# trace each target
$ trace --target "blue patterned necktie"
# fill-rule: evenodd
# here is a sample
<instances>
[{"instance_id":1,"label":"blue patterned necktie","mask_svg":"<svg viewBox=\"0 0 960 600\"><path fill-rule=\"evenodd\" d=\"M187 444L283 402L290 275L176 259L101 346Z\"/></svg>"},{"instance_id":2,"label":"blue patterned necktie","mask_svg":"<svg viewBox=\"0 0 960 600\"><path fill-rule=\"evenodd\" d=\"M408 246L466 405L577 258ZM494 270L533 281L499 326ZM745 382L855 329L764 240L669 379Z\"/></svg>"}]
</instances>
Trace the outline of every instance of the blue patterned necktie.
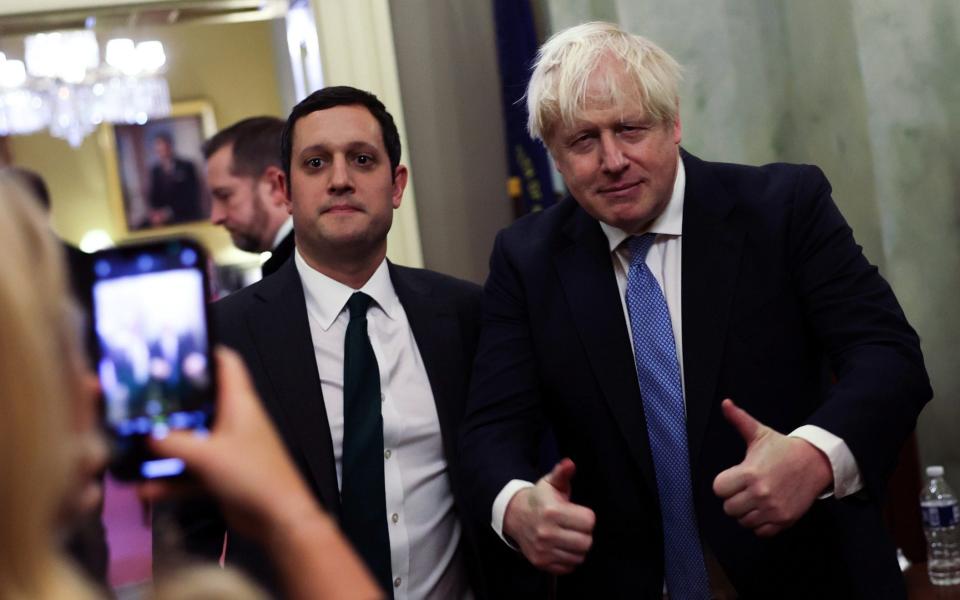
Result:
<instances>
[{"instance_id":1,"label":"blue patterned necktie","mask_svg":"<svg viewBox=\"0 0 960 600\"><path fill-rule=\"evenodd\" d=\"M709 599L709 584L693 506L683 393L674 337L668 307L661 287L644 261L656 234L648 233L630 238L631 261L627 281L626 302L630 319L637 373L652 454L663 522L663 544L667 590L672 600Z\"/></svg>"}]
</instances>

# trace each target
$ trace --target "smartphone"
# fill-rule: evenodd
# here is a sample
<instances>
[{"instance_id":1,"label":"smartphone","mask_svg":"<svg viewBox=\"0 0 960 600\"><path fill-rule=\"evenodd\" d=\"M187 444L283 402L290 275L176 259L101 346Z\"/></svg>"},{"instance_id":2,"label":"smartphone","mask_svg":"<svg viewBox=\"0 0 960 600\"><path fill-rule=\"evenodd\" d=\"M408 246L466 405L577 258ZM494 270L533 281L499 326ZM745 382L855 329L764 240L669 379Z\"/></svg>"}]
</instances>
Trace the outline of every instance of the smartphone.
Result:
<instances>
[{"instance_id":1,"label":"smartphone","mask_svg":"<svg viewBox=\"0 0 960 600\"><path fill-rule=\"evenodd\" d=\"M193 430L201 434L209 431L213 423L216 389L208 313L209 283L206 273L206 254L200 245L186 238L142 243L96 252L90 262L93 273L92 295L94 328L97 344L97 370L105 403L106 430L111 442L110 471L116 479L133 480L176 477L184 474L185 466L180 459L155 457L148 449L147 440L151 435L162 435L171 430Z\"/></svg>"}]
</instances>

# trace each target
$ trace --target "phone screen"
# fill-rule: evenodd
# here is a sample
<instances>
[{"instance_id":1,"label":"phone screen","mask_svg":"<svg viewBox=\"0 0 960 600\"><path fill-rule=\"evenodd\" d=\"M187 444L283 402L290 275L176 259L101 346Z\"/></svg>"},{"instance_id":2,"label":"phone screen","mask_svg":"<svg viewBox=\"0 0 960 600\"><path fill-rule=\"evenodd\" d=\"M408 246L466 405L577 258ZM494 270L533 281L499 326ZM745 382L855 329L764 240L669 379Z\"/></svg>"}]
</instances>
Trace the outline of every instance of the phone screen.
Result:
<instances>
[{"instance_id":1,"label":"phone screen","mask_svg":"<svg viewBox=\"0 0 960 600\"><path fill-rule=\"evenodd\" d=\"M111 470L116 477L124 480L178 476L185 470L182 460L152 456L146 446L148 435L162 435L171 429L189 429L204 433L212 425L214 394L207 310L207 285L204 254L199 246L189 241L179 240L170 242L156 242L107 250L97 254L92 262L95 278L92 291L94 320L99 353L97 369L105 401L106 426L113 443Z\"/></svg>"}]
</instances>

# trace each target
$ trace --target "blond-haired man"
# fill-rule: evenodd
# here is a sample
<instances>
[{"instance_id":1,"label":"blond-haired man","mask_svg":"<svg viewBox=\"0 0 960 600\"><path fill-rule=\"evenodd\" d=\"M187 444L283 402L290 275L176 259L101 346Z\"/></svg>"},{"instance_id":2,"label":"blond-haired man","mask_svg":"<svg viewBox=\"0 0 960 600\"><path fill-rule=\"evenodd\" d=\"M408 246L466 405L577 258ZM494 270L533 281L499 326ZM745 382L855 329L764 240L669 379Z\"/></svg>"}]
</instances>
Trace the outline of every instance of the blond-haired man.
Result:
<instances>
[{"instance_id":1,"label":"blond-haired man","mask_svg":"<svg viewBox=\"0 0 960 600\"><path fill-rule=\"evenodd\" d=\"M484 300L484 321L461 448L461 462L477 514L538 567L559 575L559 597L638 597L705 598L725 592L743 597L887 597L904 595L893 546L882 528L878 501L901 444L931 393L917 339L888 285L865 259L830 196L830 185L817 167L779 164L755 167L705 162L680 149L679 64L655 44L609 24L591 22L556 34L541 50L528 90L529 130L547 145L572 197L501 232L494 247ZM564 458L546 475L537 472L535 459L542 430L552 427Z\"/></svg>"}]
</instances>

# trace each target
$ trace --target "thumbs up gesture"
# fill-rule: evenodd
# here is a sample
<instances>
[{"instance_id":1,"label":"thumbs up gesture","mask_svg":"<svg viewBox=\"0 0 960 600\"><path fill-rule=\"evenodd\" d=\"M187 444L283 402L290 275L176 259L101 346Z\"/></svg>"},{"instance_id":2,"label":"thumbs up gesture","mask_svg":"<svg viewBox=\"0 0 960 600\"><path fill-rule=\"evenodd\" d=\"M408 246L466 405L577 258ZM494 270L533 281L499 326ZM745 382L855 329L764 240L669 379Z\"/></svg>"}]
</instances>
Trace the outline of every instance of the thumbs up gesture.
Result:
<instances>
[{"instance_id":1,"label":"thumbs up gesture","mask_svg":"<svg viewBox=\"0 0 960 600\"><path fill-rule=\"evenodd\" d=\"M575 469L573 461L566 457L533 486L518 491L508 503L504 517L503 531L519 545L522 553L536 567L554 574L565 574L570 572L585 559L586 554L592 544L592 533L595 522L595 514L591 509L573 503L569 501Z\"/></svg>"},{"instance_id":2,"label":"thumbs up gesture","mask_svg":"<svg viewBox=\"0 0 960 600\"><path fill-rule=\"evenodd\" d=\"M714 480L713 489L716 495L724 500L724 511L743 526L751 529L759 536L772 536L789 527L807 511L817 497L833 483L832 468L826 456L812 445L803 439L785 436L759 422L729 399L725 399L721 406L724 416L736 429L747 444L746 456L742 462L720 473Z\"/></svg>"}]
</instances>

